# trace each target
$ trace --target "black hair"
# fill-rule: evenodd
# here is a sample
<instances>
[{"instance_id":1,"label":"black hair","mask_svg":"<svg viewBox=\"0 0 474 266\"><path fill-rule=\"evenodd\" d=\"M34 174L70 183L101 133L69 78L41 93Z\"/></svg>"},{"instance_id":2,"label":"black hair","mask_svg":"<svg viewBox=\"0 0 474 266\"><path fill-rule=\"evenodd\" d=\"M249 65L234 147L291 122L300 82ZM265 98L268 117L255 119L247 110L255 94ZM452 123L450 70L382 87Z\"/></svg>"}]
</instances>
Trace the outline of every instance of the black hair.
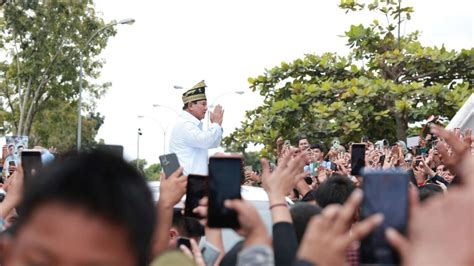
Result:
<instances>
[{"instance_id":1,"label":"black hair","mask_svg":"<svg viewBox=\"0 0 474 266\"><path fill-rule=\"evenodd\" d=\"M317 144L313 144L310 146L311 150L315 149L319 149L322 153L325 153L325 146L323 144L315 143Z\"/></svg>"},{"instance_id":2,"label":"black hair","mask_svg":"<svg viewBox=\"0 0 474 266\"><path fill-rule=\"evenodd\" d=\"M309 191L303 196L301 200L302 202L315 201L316 199L316 190L311 190Z\"/></svg>"},{"instance_id":3,"label":"black hair","mask_svg":"<svg viewBox=\"0 0 474 266\"><path fill-rule=\"evenodd\" d=\"M419 192L419 198L422 202L431 197L441 193L442 194L443 193L443 189L438 185L434 184L430 184L428 183L418 188Z\"/></svg>"},{"instance_id":4,"label":"black hair","mask_svg":"<svg viewBox=\"0 0 474 266\"><path fill-rule=\"evenodd\" d=\"M309 143L310 143L309 138L305 135L300 135L297 140L297 145L299 145L299 142L302 140L306 139L308 142Z\"/></svg>"},{"instance_id":5,"label":"black hair","mask_svg":"<svg viewBox=\"0 0 474 266\"><path fill-rule=\"evenodd\" d=\"M326 207L327 205L336 203L342 205L348 198L355 188L354 183L348 178L344 176L338 175L333 175L320 185L316 191L316 195L315 196L317 204L322 208Z\"/></svg>"},{"instance_id":6,"label":"black hair","mask_svg":"<svg viewBox=\"0 0 474 266\"><path fill-rule=\"evenodd\" d=\"M197 104L198 101L196 100L197 101L192 101L188 102L183 105L182 110L186 110L188 107L188 106L190 103Z\"/></svg>"},{"instance_id":7,"label":"black hair","mask_svg":"<svg viewBox=\"0 0 474 266\"><path fill-rule=\"evenodd\" d=\"M25 187L25 197L20 207L21 213L16 230L20 230L33 214L44 205L53 202L58 202L83 208L107 221L120 225L125 229L130 244L138 265L148 265L149 261L155 222L155 210L151 192L145 180L134 168L120 157L97 151L93 151L74 154L54 162L29 181Z\"/></svg>"},{"instance_id":8,"label":"black hair","mask_svg":"<svg viewBox=\"0 0 474 266\"><path fill-rule=\"evenodd\" d=\"M308 223L312 217L321 213L321 208L311 203L301 202L293 205L290 211L293 223L293 225L296 235L298 244L300 244L306 229Z\"/></svg>"},{"instance_id":9,"label":"black hair","mask_svg":"<svg viewBox=\"0 0 474 266\"><path fill-rule=\"evenodd\" d=\"M186 237L200 237L204 236L204 228L199 222L197 219L189 217L185 217L182 212L184 210L181 208L174 208L173 210L173 214L172 225L176 227L180 235Z\"/></svg>"}]
</instances>

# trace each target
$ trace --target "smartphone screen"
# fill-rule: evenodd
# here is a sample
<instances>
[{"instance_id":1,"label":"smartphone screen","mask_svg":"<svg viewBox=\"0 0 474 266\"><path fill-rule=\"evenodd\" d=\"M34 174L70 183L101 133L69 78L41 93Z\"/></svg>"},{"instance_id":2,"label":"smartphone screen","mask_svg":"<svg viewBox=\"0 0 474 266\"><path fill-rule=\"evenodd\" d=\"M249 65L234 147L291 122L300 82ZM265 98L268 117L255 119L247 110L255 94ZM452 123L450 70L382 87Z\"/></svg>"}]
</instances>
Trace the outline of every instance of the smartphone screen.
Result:
<instances>
[{"instance_id":1,"label":"smartphone screen","mask_svg":"<svg viewBox=\"0 0 474 266\"><path fill-rule=\"evenodd\" d=\"M351 175L360 175L362 169L365 165L365 144L354 144L352 145L351 154Z\"/></svg>"},{"instance_id":2,"label":"smartphone screen","mask_svg":"<svg viewBox=\"0 0 474 266\"><path fill-rule=\"evenodd\" d=\"M385 228L392 227L402 234L406 234L407 221L408 215L408 184L409 178L406 171L399 169L391 169L389 170L371 170L363 172L364 182L363 181L364 198L362 203L361 218L364 219L375 213L381 213L385 216L383 223L364 239L362 240L360 250L360 264L399 264L400 260L396 251L392 249L385 237Z\"/></svg>"},{"instance_id":3,"label":"smartphone screen","mask_svg":"<svg viewBox=\"0 0 474 266\"><path fill-rule=\"evenodd\" d=\"M188 178L186 193L185 208L185 217L191 217L199 219L202 218L197 214L193 213L193 209L199 206L199 202L207 193L207 176L193 175L189 173Z\"/></svg>"},{"instance_id":4,"label":"smartphone screen","mask_svg":"<svg viewBox=\"0 0 474 266\"><path fill-rule=\"evenodd\" d=\"M166 178L173 174L180 166L178 159L175 153L170 153L172 154L168 154L159 156L160 162L164 172Z\"/></svg>"},{"instance_id":5,"label":"smartphone screen","mask_svg":"<svg viewBox=\"0 0 474 266\"><path fill-rule=\"evenodd\" d=\"M40 151L31 151L23 150L21 153L21 165L23 169L24 175L25 183L28 183L31 179L31 178L35 176L42 167L41 155Z\"/></svg>"},{"instance_id":6,"label":"smartphone screen","mask_svg":"<svg viewBox=\"0 0 474 266\"><path fill-rule=\"evenodd\" d=\"M208 226L214 228L240 228L236 212L224 207L224 201L228 199L241 199L241 191L242 163L242 157L211 157L209 161L209 170L208 195L209 199L208 208Z\"/></svg>"}]
</instances>

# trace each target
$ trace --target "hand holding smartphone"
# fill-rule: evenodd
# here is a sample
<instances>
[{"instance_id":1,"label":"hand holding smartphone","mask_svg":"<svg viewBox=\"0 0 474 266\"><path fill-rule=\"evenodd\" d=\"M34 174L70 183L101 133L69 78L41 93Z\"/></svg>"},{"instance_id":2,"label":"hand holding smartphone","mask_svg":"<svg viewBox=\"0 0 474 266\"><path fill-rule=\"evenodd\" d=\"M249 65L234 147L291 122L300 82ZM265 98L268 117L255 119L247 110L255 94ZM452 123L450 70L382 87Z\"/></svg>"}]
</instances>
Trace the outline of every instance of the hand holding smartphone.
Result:
<instances>
[{"instance_id":1,"label":"hand holding smartphone","mask_svg":"<svg viewBox=\"0 0 474 266\"><path fill-rule=\"evenodd\" d=\"M159 156L159 159L166 178L167 178L173 174L180 166L178 159L175 153L170 153L172 154L168 154Z\"/></svg>"},{"instance_id":2,"label":"hand holding smartphone","mask_svg":"<svg viewBox=\"0 0 474 266\"><path fill-rule=\"evenodd\" d=\"M402 234L406 233L408 214L408 184L409 178L406 171L399 169L391 169L389 170L371 170L363 172L364 181L363 184L364 197L361 210L361 218L365 219L373 214L380 213L384 214L384 219L383 223L364 239L362 240L360 250L360 264L374 264L378 265L385 264L399 264L400 260L397 252L392 249L385 237L385 230L390 227L395 229Z\"/></svg>"}]
</instances>

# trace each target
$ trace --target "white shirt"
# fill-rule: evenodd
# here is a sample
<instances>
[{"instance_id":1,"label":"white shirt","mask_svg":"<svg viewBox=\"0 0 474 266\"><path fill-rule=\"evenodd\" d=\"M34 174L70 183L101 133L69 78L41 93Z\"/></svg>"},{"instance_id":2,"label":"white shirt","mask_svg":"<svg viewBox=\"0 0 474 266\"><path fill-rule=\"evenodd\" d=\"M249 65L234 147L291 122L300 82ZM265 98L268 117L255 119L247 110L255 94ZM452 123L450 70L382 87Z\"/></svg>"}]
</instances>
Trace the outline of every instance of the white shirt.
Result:
<instances>
[{"instance_id":1,"label":"white shirt","mask_svg":"<svg viewBox=\"0 0 474 266\"><path fill-rule=\"evenodd\" d=\"M216 123L212 123L207 131L202 131L202 122L187 111L183 111L171 134L170 143L170 152L176 154L180 164L184 169L184 175L192 174L203 175L208 175L208 149L218 147L221 141L223 131L221 126Z\"/></svg>"}]
</instances>

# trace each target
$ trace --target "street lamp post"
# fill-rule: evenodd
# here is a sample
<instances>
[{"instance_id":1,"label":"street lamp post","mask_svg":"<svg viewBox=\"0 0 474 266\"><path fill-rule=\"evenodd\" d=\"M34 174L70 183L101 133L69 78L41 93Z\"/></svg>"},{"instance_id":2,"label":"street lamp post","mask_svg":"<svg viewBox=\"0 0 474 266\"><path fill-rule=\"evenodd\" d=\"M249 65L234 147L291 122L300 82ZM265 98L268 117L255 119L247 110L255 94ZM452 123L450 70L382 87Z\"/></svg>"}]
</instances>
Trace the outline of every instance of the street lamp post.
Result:
<instances>
[{"instance_id":1,"label":"street lamp post","mask_svg":"<svg viewBox=\"0 0 474 266\"><path fill-rule=\"evenodd\" d=\"M141 128L138 128L137 143L137 159L136 166L138 171L139 169L139 147L140 147L139 145L140 137L142 134Z\"/></svg>"},{"instance_id":2,"label":"street lamp post","mask_svg":"<svg viewBox=\"0 0 474 266\"><path fill-rule=\"evenodd\" d=\"M144 118L148 118L152 120L159 125L160 129L162 130L163 136L163 152L165 155L166 151L166 132L168 127L166 128L164 128L162 124L157 120L152 117L145 116L143 115L139 115L138 117L139 119Z\"/></svg>"},{"instance_id":3,"label":"street lamp post","mask_svg":"<svg viewBox=\"0 0 474 266\"><path fill-rule=\"evenodd\" d=\"M152 107L159 108L159 107L168 109L172 111L177 115L175 116L179 116L179 112L173 108L169 106L160 104L153 104ZM163 130L164 139L163 142L163 148L165 154L166 152L165 148L166 144L166 133L170 125L171 124L168 124L165 129L161 124L161 126Z\"/></svg>"},{"instance_id":4,"label":"street lamp post","mask_svg":"<svg viewBox=\"0 0 474 266\"><path fill-rule=\"evenodd\" d=\"M84 73L83 72L83 53L81 49L80 51L80 65L79 86L79 90L78 109L78 113L77 136L77 150L79 151L81 148L81 141L82 121L82 116L81 112L82 106L82 86ZM85 45L84 48L85 49L88 47L90 43L98 34L106 29L113 27L119 24L126 24L130 25L134 23L135 19L129 18L116 22L118 21L113 21L110 23L95 31L88 40Z\"/></svg>"}]
</instances>

